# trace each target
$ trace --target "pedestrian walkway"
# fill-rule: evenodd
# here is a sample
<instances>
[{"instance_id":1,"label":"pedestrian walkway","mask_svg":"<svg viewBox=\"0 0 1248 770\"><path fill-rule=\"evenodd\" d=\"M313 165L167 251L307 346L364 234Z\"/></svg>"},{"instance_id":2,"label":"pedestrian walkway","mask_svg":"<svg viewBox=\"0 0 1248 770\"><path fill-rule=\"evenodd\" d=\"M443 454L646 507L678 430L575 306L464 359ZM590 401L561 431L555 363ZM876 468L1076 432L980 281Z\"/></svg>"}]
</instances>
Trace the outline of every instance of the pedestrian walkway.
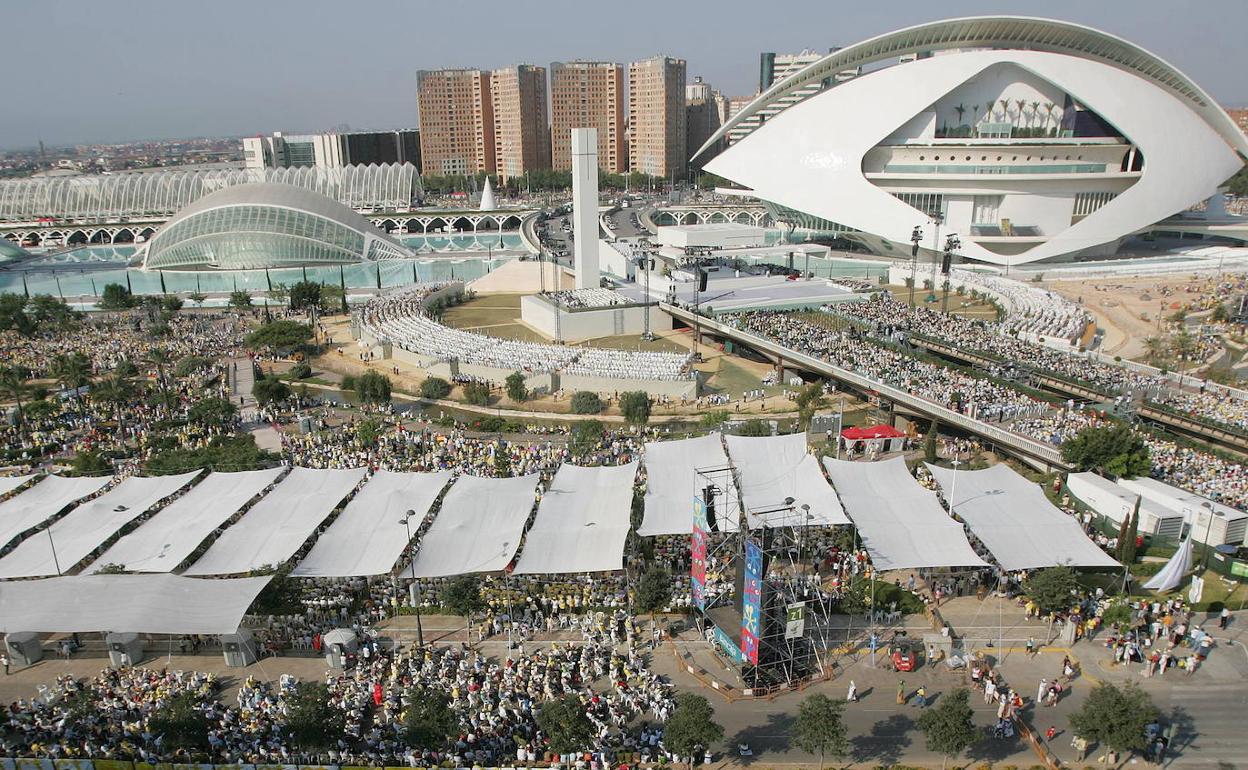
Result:
<instances>
[{"instance_id":1,"label":"pedestrian walkway","mask_svg":"<svg viewBox=\"0 0 1248 770\"><path fill-rule=\"evenodd\" d=\"M254 370L250 358L243 358L232 359L229 363L230 369L231 398L239 407L241 412L257 406L252 392L254 382Z\"/></svg>"}]
</instances>

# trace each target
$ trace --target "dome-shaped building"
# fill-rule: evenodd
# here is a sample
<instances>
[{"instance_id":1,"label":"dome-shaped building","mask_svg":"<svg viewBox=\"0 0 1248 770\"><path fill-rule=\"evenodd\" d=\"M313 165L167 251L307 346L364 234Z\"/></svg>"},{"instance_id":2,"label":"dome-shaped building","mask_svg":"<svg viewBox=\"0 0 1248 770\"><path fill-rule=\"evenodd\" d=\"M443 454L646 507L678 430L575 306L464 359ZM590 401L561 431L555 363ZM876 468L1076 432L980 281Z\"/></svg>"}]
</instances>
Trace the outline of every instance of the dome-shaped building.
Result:
<instances>
[{"instance_id":1,"label":"dome-shaped building","mask_svg":"<svg viewBox=\"0 0 1248 770\"><path fill-rule=\"evenodd\" d=\"M351 209L314 191L280 183L256 183L229 187L202 197L176 213L143 248L138 260L144 269L183 269L236 270L340 264L410 257L412 252Z\"/></svg>"}]
</instances>

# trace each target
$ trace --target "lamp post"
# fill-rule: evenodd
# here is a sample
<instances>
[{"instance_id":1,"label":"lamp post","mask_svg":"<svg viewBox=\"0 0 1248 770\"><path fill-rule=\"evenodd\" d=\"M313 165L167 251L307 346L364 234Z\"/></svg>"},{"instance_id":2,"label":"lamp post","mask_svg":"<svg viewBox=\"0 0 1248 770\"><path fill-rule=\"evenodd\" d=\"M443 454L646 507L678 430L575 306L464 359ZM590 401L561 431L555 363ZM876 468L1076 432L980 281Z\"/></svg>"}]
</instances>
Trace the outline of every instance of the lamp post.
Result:
<instances>
[{"instance_id":1,"label":"lamp post","mask_svg":"<svg viewBox=\"0 0 1248 770\"><path fill-rule=\"evenodd\" d=\"M926 301L930 302L934 302L936 298L935 294L940 263L939 243L940 237L940 228L944 220L943 212L937 209L930 213L930 223L934 225L932 248L934 254L933 259L933 264L931 289Z\"/></svg>"},{"instance_id":2,"label":"lamp post","mask_svg":"<svg viewBox=\"0 0 1248 770\"><path fill-rule=\"evenodd\" d=\"M959 249L961 245L960 238L954 233L949 233L946 238L942 266L942 271L944 276L941 306L942 313L947 313L948 296L950 288L950 281L952 258L955 251Z\"/></svg>"},{"instance_id":3,"label":"lamp post","mask_svg":"<svg viewBox=\"0 0 1248 770\"><path fill-rule=\"evenodd\" d=\"M414 558L409 558L412 583L410 589L410 594L415 611L416 617L418 641L418 647L423 648L423 631L421 614L419 585L415 575ZM410 547L412 538L410 528L410 520L415 514L414 510L409 509L399 521L405 528L407 536L407 543Z\"/></svg>"},{"instance_id":4,"label":"lamp post","mask_svg":"<svg viewBox=\"0 0 1248 770\"><path fill-rule=\"evenodd\" d=\"M909 300L909 304L912 308L914 304L915 285L917 282L917 257L920 243L923 237L923 233L921 227L916 225L912 231L910 239L912 246L911 250L912 260L910 275Z\"/></svg>"}]
</instances>

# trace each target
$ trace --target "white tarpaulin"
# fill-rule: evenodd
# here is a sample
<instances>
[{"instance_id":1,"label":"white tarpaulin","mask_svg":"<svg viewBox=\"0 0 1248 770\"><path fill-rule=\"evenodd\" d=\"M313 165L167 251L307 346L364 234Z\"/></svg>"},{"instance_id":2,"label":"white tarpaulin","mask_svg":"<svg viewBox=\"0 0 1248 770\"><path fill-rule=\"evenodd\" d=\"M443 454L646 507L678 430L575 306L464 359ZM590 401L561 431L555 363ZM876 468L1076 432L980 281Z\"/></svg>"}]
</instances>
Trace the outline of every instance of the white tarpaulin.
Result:
<instances>
[{"instance_id":1,"label":"white tarpaulin","mask_svg":"<svg viewBox=\"0 0 1248 770\"><path fill-rule=\"evenodd\" d=\"M956 482L953 470L928 464L946 499L1003 568L1010 571L1052 566L1091 567L1120 567L1118 563L1099 548L1085 535L1077 521L1050 503L1038 485L1029 481L1003 463L999 463L986 469L956 472Z\"/></svg>"},{"instance_id":2,"label":"white tarpaulin","mask_svg":"<svg viewBox=\"0 0 1248 770\"><path fill-rule=\"evenodd\" d=\"M1160 571L1144 584L1144 588L1159 592L1167 592L1178 586L1187 572L1192 568L1192 554L1193 550L1190 536L1183 540L1180 546Z\"/></svg>"},{"instance_id":3,"label":"white tarpaulin","mask_svg":"<svg viewBox=\"0 0 1248 770\"><path fill-rule=\"evenodd\" d=\"M113 480L113 476L85 477L65 477L53 475L46 477L8 500L0 504L0 546L7 544L21 533L44 522L61 511L69 505L97 492Z\"/></svg>"},{"instance_id":4,"label":"white tarpaulin","mask_svg":"<svg viewBox=\"0 0 1248 770\"><path fill-rule=\"evenodd\" d=\"M515 570L515 574L559 574L618 570L623 568L623 551L630 524L631 505L637 462L621 466L607 467L581 467L565 463L560 467L541 500L535 522L529 531Z\"/></svg>"},{"instance_id":5,"label":"white tarpaulin","mask_svg":"<svg viewBox=\"0 0 1248 770\"><path fill-rule=\"evenodd\" d=\"M200 470L184 474L152 477L129 477L99 497L77 507L50 526L48 530L26 539L7 556L0 560L0 577L6 578L47 576L65 572L89 555L125 526L162 500L178 491L198 475Z\"/></svg>"},{"instance_id":6,"label":"white tarpaulin","mask_svg":"<svg viewBox=\"0 0 1248 770\"><path fill-rule=\"evenodd\" d=\"M429 529L421 539L414 566L416 577L439 577L484 572L496 572L505 569L514 556L535 501L535 493L540 473L525 476L505 478L482 478L464 475L459 478L444 497L441 508ZM400 576L411 576L413 567L409 566L400 571Z\"/></svg>"},{"instance_id":7,"label":"white tarpaulin","mask_svg":"<svg viewBox=\"0 0 1248 770\"><path fill-rule=\"evenodd\" d=\"M55 633L118 632L166 634L225 634L235 632L248 608L272 576L235 579L209 580L186 578L169 574L70 576L0 584L0 631Z\"/></svg>"},{"instance_id":8,"label":"white tarpaulin","mask_svg":"<svg viewBox=\"0 0 1248 770\"><path fill-rule=\"evenodd\" d=\"M0 477L0 496L7 494L21 486L34 477L35 474L26 474L28 475L7 476Z\"/></svg>"},{"instance_id":9,"label":"white tarpaulin","mask_svg":"<svg viewBox=\"0 0 1248 770\"><path fill-rule=\"evenodd\" d=\"M962 524L953 520L941 506L934 493L922 487L910 474L902 457L878 462L851 462L825 458L824 463L847 513L857 527L862 544L870 554L873 563L879 570L986 566L986 562L976 553L968 541Z\"/></svg>"},{"instance_id":10,"label":"white tarpaulin","mask_svg":"<svg viewBox=\"0 0 1248 770\"><path fill-rule=\"evenodd\" d=\"M306 558L293 571L291 575L305 577L346 577L380 575L391 570L407 546L409 526L413 536L451 476L449 471L433 473L399 473L380 469L366 483L327 530L320 535ZM409 510L414 513L407 526L400 522Z\"/></svg>"},{"instance_id":11,"label":"white tarpaulin","mask_svg":"<svg viewBox=\"0 0 1248 770\"><path fill-rule=\"evenodd\" d=\"M367 472L365 468L330 470L295 467L277 486L223 533L203 555L183 574L196 575L236 574L268 566L280 565L296 553L305 541L355 487Z\"/></svg>"},{"instance_id":12,"label":"white tarpaulin","mask_svg":"<svg viewBox=\"0 0 1248 770\"><path fill-rule=\"evenodd\" d=\"M796 434L762 437L725 436L728 452L738 473L742 501L747 511L747 520L751 530L764 526L836 525L849 523L833 490L824 477L816 459L807 451L805 432ZM792 511L788 510L784 501L791 496L794 500ZM774 511L758 517L756 511ZM809 518L802 508L809 504Z\"/></svg>"},{"instance_id":13,"label":"white tarpaulin","mask_svg":"<svg viewBox=\"0 0 1248 770\"><path fill-rule=\"evenodd\" d=\"M170 572L193 553L200 543L257 495L276 480L284 469L275 468L252 471L211 474L112 546L85 571L94 572L107 565L121 565L129 572Z\"/></svg>"},{"instance_id":14,"label":"white tarpaulin","mask_svg":"<svg viewBox=\"0 0 1248 770\"><path fill-rule=\"evenodd\" d=\"M644 464L646 469L647 483L644 518L637 534L645 536L691 534L694 516L694 496L701 494L703 485L711 482L697 474L698 469L723 468L728 467L728 459L722 445L720 433L713 433L707 436L671 441L649 442L645 444ZM712 477L719 484L727 483L732 489L724 490L730 499L737 499L735 485L728 474L718 473ZM739 529L739 522L720 515L718 522L720 531L733 532Z\"/></svg>"}]
</instances>

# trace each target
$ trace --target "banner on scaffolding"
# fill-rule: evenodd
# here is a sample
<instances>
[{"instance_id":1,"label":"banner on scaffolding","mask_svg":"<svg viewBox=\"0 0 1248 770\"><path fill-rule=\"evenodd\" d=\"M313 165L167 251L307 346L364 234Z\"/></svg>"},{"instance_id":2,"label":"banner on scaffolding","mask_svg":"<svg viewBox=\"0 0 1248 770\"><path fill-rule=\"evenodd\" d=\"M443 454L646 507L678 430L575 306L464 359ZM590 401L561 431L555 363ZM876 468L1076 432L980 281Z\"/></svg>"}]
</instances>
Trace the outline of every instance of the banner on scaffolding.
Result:
<instances>
[{"instance_id":1,"label":"banner on scaffolding","mask_svg":"<svg viewBox=\"0 0 1248 770\"><path fill-rule=\"evenodd\" d=\"M752 539L745 542L744 586L742 606L741 651L749 663L757 665L759 661L759 644L762 628L761 606L763 571L763 553L761 547Z\"/></svg>"},{"instance_id":2,"label":"banner on scaffolding","mask_svg":"<svg viewBox=\"0 0 1248 770\"><path fill-rule=\"evenodd\" d=\"M694 496L694 518L692 530L691 551L691 595L694 606L701 610L705 610L706 600L705 592L706 580L707 542L707 531L709 527L707 520L705 503L700 497Z\"/></svg>"},{"instance_id":3,"label":"banner on scaffolding","mask_svg":"<svg viewBox=\"0 0 1248 770\"><path fill-rule=\"evenodd\" d=\"M786 605L786 618L785 639L789 640L801 638L804 634L805 606L805 602L797 602Z\"/></svg>"}]
</instances>

